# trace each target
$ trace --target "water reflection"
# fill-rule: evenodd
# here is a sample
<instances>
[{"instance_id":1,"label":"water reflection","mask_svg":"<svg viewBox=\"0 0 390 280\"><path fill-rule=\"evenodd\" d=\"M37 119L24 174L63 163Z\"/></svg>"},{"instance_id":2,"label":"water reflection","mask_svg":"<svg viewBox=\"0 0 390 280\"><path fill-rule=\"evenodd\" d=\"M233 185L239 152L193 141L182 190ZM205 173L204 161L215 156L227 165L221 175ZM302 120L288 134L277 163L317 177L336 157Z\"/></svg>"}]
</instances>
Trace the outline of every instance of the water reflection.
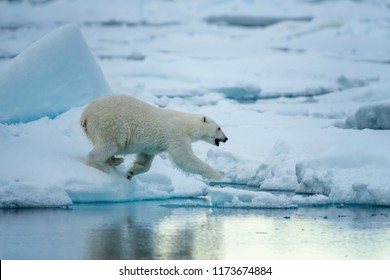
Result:
<instances>
[{"instance_id":1,"label":"water reflection","mask_svg":"<svg viewBox=\"0 0 390 280\"><path fill-rule=\"evenodd\" d=\"M105 221L97 227L89 230L87 241L89 245L86 258L91 259L155 259L155 234L153 228L149 223L139 222L134 218L139 210L137 206L135 209L131 208L126 212L120 211L119 215L112 220L110 219Z\"/></svg>"},{"instance_id":2,"label":"water reflection","mask_svg":"<svg viewBox=\"0 0 390 280\"><path fill-rule=\"evenodd\" d=\"M186 208L177 209L158 206L158 202L146 202L149 206L145 208L145 201L143 204L139 203L135 203L129 207L126 207L127 211L121 211L122 219L118 216L114 219L119 222L109 220L101 224L99 228L95 228L89 231L88 237L89 249L87 259L218 259L222 254L222 242L223 241L222 222L209 216L213 213L208 209L184 209ZM159 210L154 212L153 208L157 208ZM146 211L150 215L145 215Z\"/></svg>"},{"instance_id":3,"label":"water reflection","mask_svg":"<svg viewBox=\"0 0 390 280\"><path fill-rule=\"evenodd\" d=\"M162 207L157 204L146 208L150 210L155 207L159 211L149 211L146 216L144 206L140 202L139 207L130 207L125 214L126 222L111 223L112 221L90 231L88 239L90 251L86 258L97 259L386 259L390 258L390 210L383 208L343 208L329 207L282 210L209 209L205 208L184 208Z\"/></svg>"},{"instance_id":4,"label":"water reflection","mask_svg":"<svg viewBox=\"0 0 390 280\"><path fill-rule=\"evenodd\" d=\"M390 259L390 208L328 207L311 207L284 210L256 209L225 209L197 207L179 207L184 202L171 200L168 202L150 201L116 204L98 204L76 205L67 210L42 209L38 210L0 210L0 259ZM169 204L167 208L160 205Z\"/></svg>"}]
</instances>

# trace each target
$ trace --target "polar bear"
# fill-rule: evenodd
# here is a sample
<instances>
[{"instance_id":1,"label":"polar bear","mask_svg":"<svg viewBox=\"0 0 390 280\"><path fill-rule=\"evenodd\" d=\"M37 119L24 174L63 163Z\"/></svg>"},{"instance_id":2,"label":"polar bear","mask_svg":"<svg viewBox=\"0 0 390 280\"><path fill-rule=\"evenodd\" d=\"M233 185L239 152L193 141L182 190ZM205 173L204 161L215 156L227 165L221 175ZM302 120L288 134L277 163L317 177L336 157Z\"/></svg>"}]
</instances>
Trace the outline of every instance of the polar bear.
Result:
<instances>
[{"instance_id":1,"label":"polar bear","mask_svg":"<svg viewBox=\"0 0 390 280\"><path fill-rule=\"evenodd\" d=\"M174 163L185 172L200 174L204 179L219 180L223 179L224 173L213 169L194 155L191 143L200 140L219 146L220 142L226 142L228 139L218 124L208 117L202 115L186 113L167 109L158 108L132 97L124 95L110 95L97 100L89 104L82 113L80 122L87 136L95 146L87 156L85 164L99 169L108 173L110 170L109 166L119 165L123 162L123 158L117 155L136 154L136 159L133 165L127 172L127 178L130 179L134 176L148 171L156 154L166 151Z\"/></svg>"}]
</instances>

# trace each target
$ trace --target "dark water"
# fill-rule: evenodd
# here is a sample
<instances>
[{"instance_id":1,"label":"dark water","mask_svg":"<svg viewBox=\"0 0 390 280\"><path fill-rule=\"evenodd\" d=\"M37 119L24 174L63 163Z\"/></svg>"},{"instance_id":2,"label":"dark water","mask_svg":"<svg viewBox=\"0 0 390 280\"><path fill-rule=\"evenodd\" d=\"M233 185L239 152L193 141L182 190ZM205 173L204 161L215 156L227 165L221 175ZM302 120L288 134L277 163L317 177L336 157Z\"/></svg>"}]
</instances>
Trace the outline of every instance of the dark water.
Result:
<instances>
[{"instance_id":1,"label":"dark water","mask_svg":"<svg viewBox=\"0 0 390 280\"><path fill-rule=\"evenodd\" d=\"M175 207L184 200L172 200L168 201L149 201L114 204L85 204L73 206L69 209L44 209L0 210L0 259L390 259L390 208L364 208L354 207L344 208L330 207L304 208L284 210L256 209L220 209Z\"/></svg>"}]
</instances>

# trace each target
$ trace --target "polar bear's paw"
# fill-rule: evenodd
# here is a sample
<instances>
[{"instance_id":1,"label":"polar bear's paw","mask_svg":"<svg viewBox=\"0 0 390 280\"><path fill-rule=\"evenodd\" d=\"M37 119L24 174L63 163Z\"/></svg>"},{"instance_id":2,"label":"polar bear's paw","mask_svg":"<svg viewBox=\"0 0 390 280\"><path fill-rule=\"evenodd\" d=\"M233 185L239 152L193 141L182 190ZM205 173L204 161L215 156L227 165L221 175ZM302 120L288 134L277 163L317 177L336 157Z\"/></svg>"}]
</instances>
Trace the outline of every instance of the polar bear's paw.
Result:
<instances>
[{"instance_id":1,"label":"polar bear's paw","mask_svg":"<svg viewBox=\"0 0 390 280\"><path fill-rule=\"evenodd\" d=\"M225 175L225 173L220 171L216 171L211 174L207 176L204 176L208 179L214 181L219 181L223 180L223 179Z\"/></svg>"},{"instance_id":2,"label":"polar bear's paw","mask_svg":"<svg viewBox=\"0 0 390 280\"><path fill-rule=\"evenodd\" d=\"M129 170L126 175L126 178L129 180L131 180L134 175L134 172Z\"/></svg>"},{"instance_id":3,"label":"polar bear's paw","mask_svg":"<svg viewBox=\"0 0 390 280\"><path fill-rule=\"evenodd\" d=\"M89 166L93 167L102 171L106 173L110 173L110 169L108 165L103 163L99 163L91 160L89 159L88 158L85 162L86 165Z\"/></svg>"}]
</instances>

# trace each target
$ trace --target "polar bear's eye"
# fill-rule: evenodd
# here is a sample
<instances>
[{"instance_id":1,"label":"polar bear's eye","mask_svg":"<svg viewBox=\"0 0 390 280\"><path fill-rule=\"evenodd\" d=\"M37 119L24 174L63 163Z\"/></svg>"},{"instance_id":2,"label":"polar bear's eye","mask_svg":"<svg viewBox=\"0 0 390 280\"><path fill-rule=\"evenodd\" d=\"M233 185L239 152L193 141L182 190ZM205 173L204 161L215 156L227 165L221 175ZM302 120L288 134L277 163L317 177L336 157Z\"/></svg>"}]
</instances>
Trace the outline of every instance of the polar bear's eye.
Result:
<instances>
[{"instance_id":1,"label":"polar bear's eye","mask_svg":"<svg viewBox=\"0 0 390 280\"><path fill-rule=\"evenodd\" d=\"M217 130L221 130L221 128L219 126Z\"/></svg>"}]
</instances>

